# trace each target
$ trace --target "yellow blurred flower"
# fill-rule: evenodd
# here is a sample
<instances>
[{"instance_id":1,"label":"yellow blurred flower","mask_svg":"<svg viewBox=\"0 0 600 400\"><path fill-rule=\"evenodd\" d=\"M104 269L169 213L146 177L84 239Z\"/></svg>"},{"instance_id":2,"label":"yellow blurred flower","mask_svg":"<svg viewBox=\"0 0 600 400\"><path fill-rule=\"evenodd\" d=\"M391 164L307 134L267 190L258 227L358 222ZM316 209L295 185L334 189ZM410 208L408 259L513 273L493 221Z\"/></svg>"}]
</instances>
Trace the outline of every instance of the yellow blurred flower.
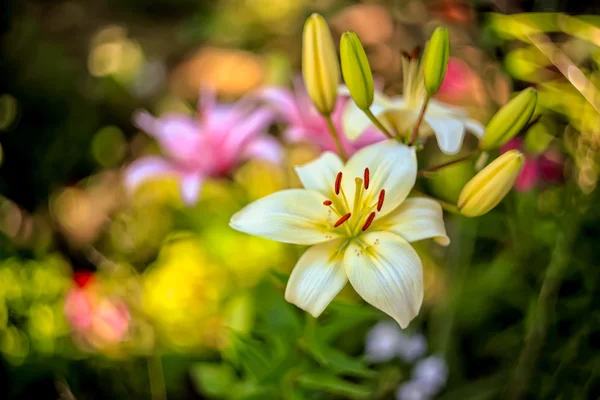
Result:
<instances>
[{"instance_id":1,"label":"yellow blurred flower","mask_svg":"<svg viewBox=\"0 0 600 400\"><path fill-rule=\"evenodd\" d=\"M163 247L156 262L143 277L143 309L149 317L157 326L158 331L172 346L181 348L202 345L207 334L206 330L211 330L211 325L219 315L221 304L229 289L229 278L226 270L209 259L197 237L190 234L177 234L170 238Z\"/></svg>"}]
</instances>

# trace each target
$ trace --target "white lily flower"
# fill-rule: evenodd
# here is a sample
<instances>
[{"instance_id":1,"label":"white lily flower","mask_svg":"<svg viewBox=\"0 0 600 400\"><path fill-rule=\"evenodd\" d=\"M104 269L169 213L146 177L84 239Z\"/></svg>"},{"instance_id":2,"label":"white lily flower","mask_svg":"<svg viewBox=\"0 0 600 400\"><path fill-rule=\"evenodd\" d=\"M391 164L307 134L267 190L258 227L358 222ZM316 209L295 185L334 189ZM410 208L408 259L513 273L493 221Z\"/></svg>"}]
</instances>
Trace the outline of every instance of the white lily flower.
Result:
<instances>
[{"instance_id":1,"label":"white lily flower","mask_svg":"<svg viewBox=\"0 0 600 400\"><path fill-rule=\"evenodd\" d=\"M371 111L388 129L401 135L409 135L417 121L422 106L425 100L426 94L423 82L422 72L419 68L416 60L403 60L403 71L404 75L403 88L403 96L399 96L390 98L379 92L375 93L374 100ZM479 138L483 137L485 127L481 123L468 117L464 109L446 104L431 98L419 131L419 137L426 138L435 134L440 150L445 153L452 155L458 153L463 141L465 131L469 131ZM366 115L353 102L349 102L344 111L342 118L343 130L350 140L356 140L372 123Z\"/></svg>"},{"instance_id":2,"label":"white lily flower","mask_svg":"<svg viewBox=\"0 0 600 400\"><path fill-rule=\"evenodd\" d=\"M434 200L423 198L406 199L416 180L417 166L415 150L390 139L362 149L353 155L345 165L335 153L325 152L315 161L295 169L305 188L280 191L252 203L234 215L229 225L240 231L282 242L312 246L301 256L290 277L285 294L286 300L318 317L349 280L356 291L369 303L391 316L404 328L418 314L423 298L423 278L421 261L409 242L435 237L445 246L449 241L445 230L441 206Z\"/></svg>"}]
</instances>

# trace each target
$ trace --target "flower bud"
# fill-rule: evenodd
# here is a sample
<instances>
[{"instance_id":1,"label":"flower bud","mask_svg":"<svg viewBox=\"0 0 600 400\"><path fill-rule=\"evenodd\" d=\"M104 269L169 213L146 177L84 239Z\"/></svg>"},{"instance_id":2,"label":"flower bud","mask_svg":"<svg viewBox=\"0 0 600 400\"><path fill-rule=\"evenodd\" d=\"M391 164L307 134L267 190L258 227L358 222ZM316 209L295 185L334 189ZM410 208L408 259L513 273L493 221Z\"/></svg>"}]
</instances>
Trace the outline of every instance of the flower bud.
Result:
<instances>
[{"instance_id":1,"label":"flower bud","mask_svg":"<svg viewBox=\"0 0 600 400\"><path fill-rule=\"evenodd\" d=\"M516 136L529 122L535 110L537 101L537 92L532 88L527 88L512 99L506 104L492 117L487 126L484 135L479 144L480 149L488 151L500 147Z\"/></svg>"},{"instance_id":2,"label":"flower bud","mask_svg":"<svg viewBox=\"0 0 600 400\"><path fill-rule=\"evenodd\" d=\"M374 94L374 88L372 72L364 49L356 33L350 31L344 33L341 38L340 45L340 51L342 72L345 83L349 90L353 100L360 109L365 110L369 108L373 102Z\"/></svg>"},{"instance_id":3,"label":"flower bud","mask_svg":"<svg viewBox=\"0 0 600 400\"><path fill-rule=\"evenodd\" d=\"M303 37L302 71L307 91L312 101L321 114L328 115L333 111L336 102L340 71L335 48L328 26L324 18L318 14L312 14L307 20L304 26Z\"/></svg>"},{"instance_id":4,"label":"flower bud","mask_svg":"<svg viewBox=\"0 0 600 400\"><path fill-rule=\"evenodd\" d=\"M488 212L496 206L505 196L510 190L518 177L524 162L524 155L516 150L510 150L499 157L478 173L467 183L460 193L457 206L461 214L470 217L474 217L482 215Z\"/></svg>"},{"instance_id":5,"label":"flower bud","mask_svg":"<svg viewBox=\"0 0 600 400\"><path fill-rule=\"evenodd\" d=\"M445 76L449 57L449 38L448 29L439 26L433 33L427 45L423 56L424 82L426 90L429 96L433 96L439 89Z\"/></svg>"}]
</instances>

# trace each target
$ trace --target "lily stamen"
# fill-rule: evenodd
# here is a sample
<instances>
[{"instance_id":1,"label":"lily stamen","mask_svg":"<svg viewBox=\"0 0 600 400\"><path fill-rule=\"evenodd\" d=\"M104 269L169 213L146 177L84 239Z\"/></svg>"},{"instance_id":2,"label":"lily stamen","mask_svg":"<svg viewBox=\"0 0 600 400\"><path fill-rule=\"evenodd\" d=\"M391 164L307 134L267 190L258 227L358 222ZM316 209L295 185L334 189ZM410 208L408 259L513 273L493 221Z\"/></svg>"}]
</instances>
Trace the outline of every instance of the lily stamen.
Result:
<instances>
[{"instance_id":1,"label":"lily stamen","mask_svg":"<svg viewBox=\"0 0 600 400\"><path fill-rule=\"evenodd\" d=\"M380 190L377 206L377 210L378 212L382 210L381 209L383 205L385 197L385 189L381 189L381 192Z\"/></svg>"},{"instance_id":2,"label":"lily stamen","mask_svg":"<svg viewBox=\"0 0 600 400\"><path fill-rule=\"evenodd\" d=\"M338 195L340 194L341 185L342 177L342 172L338 172L337 177L336 175L335 185L334 190L335 188L335 194Z\"/></svg>"},{"instance_id":3,"label":"lily stamen","mask_svg":"<svg viewBox=\"0 0 600 400\"><path fill-rule=\"evenodd\" d=\"M362 231L366 231L369 227L373 221L375 217L376 213L375 212L371 212L367 218L362 228Z\"/></svg>"},{"instance_id":4,"label":"lily stamen","mask_svg":"<svg viewBox=\"0 0 600 400\"><path fill-rule=\"evenodd\" d=\"M370 180L370 173L369 168L365 168L364 173L364 186L365 190L368 189Z\"/></svg>"},{"instance_id":5,"label":"lily stamen","mask_svg":"<svg viewBox=\"0 0 600 400\"><path fill-rule=\"evenodd\" d=\"M355 180L356 187L355 188L355 193L353 205L353 212L357 213L360 209L360 205L362 197L363 192L363 181L362 179L357 177Z\"/></svg>"},{"instance_id":6,"label":"lily stamen","mask_svg":"<svg viewBox=\"0 0 600 400\"><path fill-rule=\"evenodd\" d=\"M351 217L351 213L348 213L343 216L334 224L334 228L336 228L343 224L345 222Z\"/></svg>"}]
</instances>

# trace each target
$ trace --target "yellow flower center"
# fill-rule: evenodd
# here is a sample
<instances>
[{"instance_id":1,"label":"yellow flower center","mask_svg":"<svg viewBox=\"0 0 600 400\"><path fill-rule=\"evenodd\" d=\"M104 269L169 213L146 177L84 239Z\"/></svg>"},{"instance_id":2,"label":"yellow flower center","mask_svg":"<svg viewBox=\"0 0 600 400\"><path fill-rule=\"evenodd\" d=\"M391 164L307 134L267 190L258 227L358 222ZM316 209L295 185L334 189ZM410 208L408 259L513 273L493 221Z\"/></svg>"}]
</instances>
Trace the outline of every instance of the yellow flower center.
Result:
<instances>
[{"instance_id":1,"label":"yellow flower center","mask_svg":"<svg viewBox=\"0 0 600 400\"><path fill-rule=\"evenodd\" d=\"M335 203L331 200L326 200L322 203L331 209L339 218L333 225L333 229L343 229L348 237L353 237L367 230L371 225L377 213L381 211L385 198L385 190L381 188L376 202L368 203L369 198L368 193L370 182L370 173L369 168L365 168L363 177L355 177L355 190L352 208L342 186L342 172L338 172L334 185L334 193L341 200Z\"/></svg>"}]
</instances>

